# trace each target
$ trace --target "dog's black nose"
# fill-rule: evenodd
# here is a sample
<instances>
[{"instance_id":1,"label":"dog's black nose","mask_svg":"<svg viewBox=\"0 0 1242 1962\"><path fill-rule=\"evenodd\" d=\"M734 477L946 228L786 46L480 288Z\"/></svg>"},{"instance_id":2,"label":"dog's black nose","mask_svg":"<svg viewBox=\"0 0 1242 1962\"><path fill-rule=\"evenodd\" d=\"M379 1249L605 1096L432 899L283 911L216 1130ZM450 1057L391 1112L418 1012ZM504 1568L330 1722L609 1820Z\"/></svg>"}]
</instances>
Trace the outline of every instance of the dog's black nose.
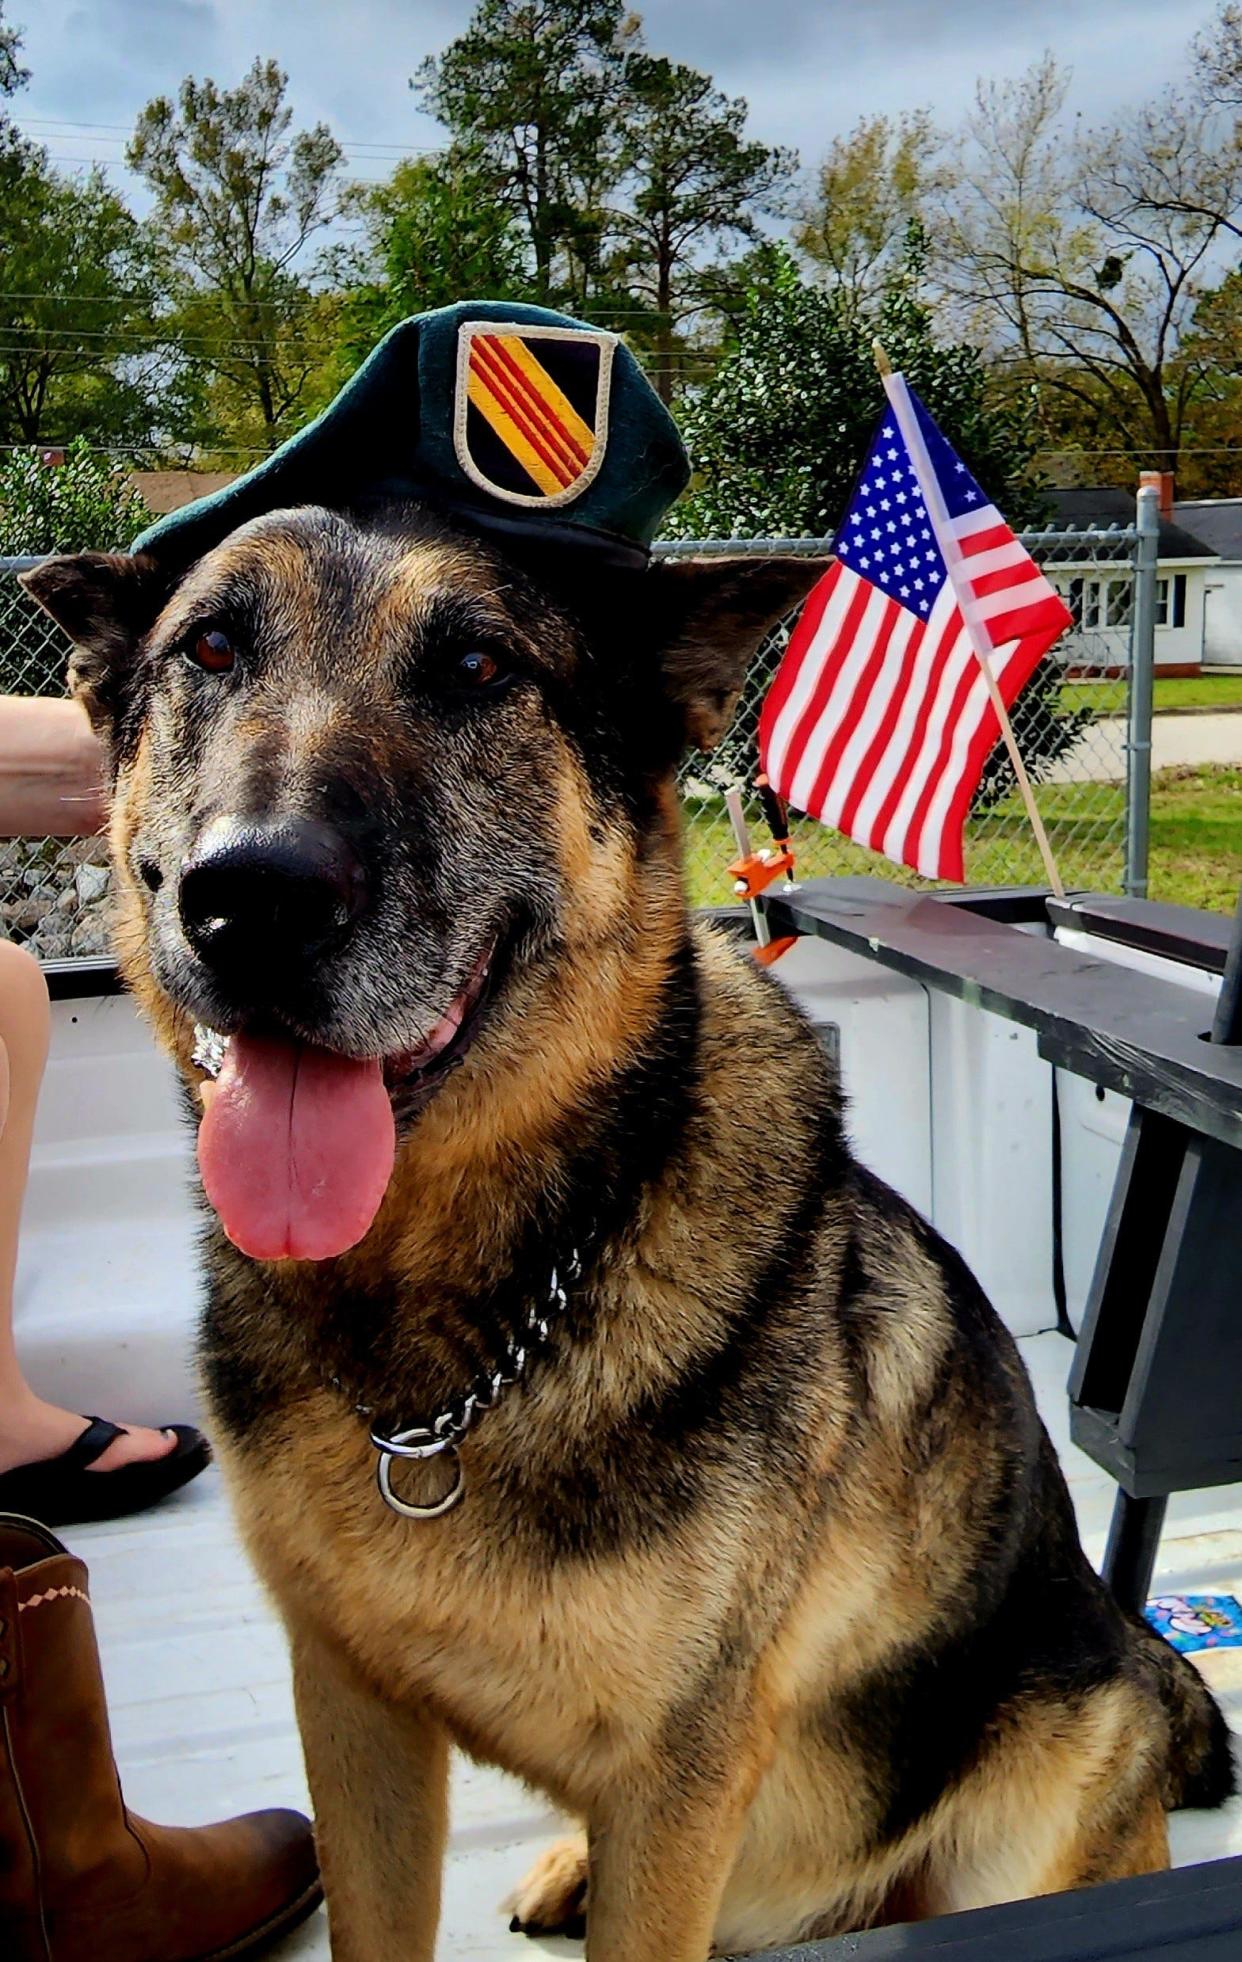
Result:
<instances>
[{"instance_id":1,"label":"dog's black nose","mask_svg":"<svg viewBox=\"0 0 1242 1962\"><path fill-rule=\"evenodd\" d=\"M211 823L181 870L178 901L183 930L199 957L223 976L277 979L299 973L308 958L323 954L341 942L362 908L367 892L362 864L341 834L318 820L295 817L264 820L224 817Z\"/></svg>"}]
</instances>

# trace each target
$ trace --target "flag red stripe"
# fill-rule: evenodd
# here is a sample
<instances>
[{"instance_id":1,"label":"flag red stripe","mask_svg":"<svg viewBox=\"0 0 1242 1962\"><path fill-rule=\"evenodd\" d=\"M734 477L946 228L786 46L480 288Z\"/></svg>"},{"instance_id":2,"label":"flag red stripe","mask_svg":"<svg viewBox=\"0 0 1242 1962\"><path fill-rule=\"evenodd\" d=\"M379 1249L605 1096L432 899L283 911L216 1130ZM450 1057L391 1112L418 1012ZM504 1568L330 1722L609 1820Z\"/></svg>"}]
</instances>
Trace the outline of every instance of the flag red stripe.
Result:
<instances>
[{"instance_id":1,"label":"flag red stripe","mask_svg":"<svg viewBox=\"0 0 1242 1962\"><path fill-rule=\"evenodd\" d=\"M964 558L969 558L1016 541L1008 525L998 519L997 524L986 529L958 535L958 543Z\"/></svg>"},{"instance_id":2,"label":"flag red stripe","mask_svg":"<svg viewBox=\"0 0 1242 1962\"><path fill-rule=\"evenodd\" d=\"M472 343L472 347L480 347L503 367L513 386L528 405L528 413L546 429L549 437L566 453L567 459L576 465L575 476L587 465L589 456L549 403L542 397L510 353L494 336L478 336Z\"/></svg>"},{"instance_id":3,"label":"flag red stripe","mask_svg":"<svg viewBox=\"0 0 1242 1962\"><path fill-rule=\"evenodd\" d=\"M814 782L808 801L812 809L821 810L834 781L841 758L865 711L868 695L878 679L896 623L903 611L894 600L887 599L875 635L875 640L865 666L854 685L849 705L829 745Z\"/></svg>"},{"instance_id":4,"label":"flag red stripe","mask_svg":"<svg viewBox=\"0 0 1242 1962\"><path fill-rule=\"evenodd\" d=\"M994 646L1001 646L1009 641L1025 638L1028 634L1044 638L1044 652L1072 625L1072 619L1062 601L1054 595L994 616L987 624L988 632Z\"/></svg>"},{"instance_id":5,"label":"flag red stripe","mask_svg":"<svg viewBox=\"0 0 1242 1962\"><path fill-rule=\"evenodd\" d=\"M968 748L966 763L955 789L946 814L942 836L942 862L957 868L948 870L946 876L960 881L964 879L963 846L964 827L979 780L990 753L1000 739L1000 724L994 706L989 698Z\"/></svg>"},{"instance_id":6,"label":"flag red stripe","mask_svg":"<svg viewBox=\"0 0 1242 1962\"><path fill-rule=\"evenodd\" d=\"M506 387L504 377L493 370L482 354L476 337L471 348L471 365L480 380L498 404L564 488L576 481L564 459L552 451L539 430L534 427L510 389Z\"/></svg>"},{"instance_id":7,"label":"flag red stripe","mask_svg":"<svg viewBox=\"0 0 1242 1962\"><path fill-rule=\"evenodd\" d=\"M922 747L940 679L951 650L961 631L960 615L954 610L946 622L925 673L922 698L907 743L903 768L897 774L878 812L871 834L878 842L884 839L895 815ZM901 862L912 865L903 844Z\"/></svg>"},{"instance_id":8,"label":"flag red stripe","mask_svg":"<svg viewBox=\"0 0 1242 1962\"><path fill-rule=\"evenodd\" d=\"M948 714L945 718L933 764L912 813L906 834L907 863L917 867L924 828L929 807L943 778L953 742L971 690L976 681L981 679L979 664L972 651L955 686ZM951 839L945 830L940 863L945 863L945 850L960 867L961 838ZM948 872L945 876L961 879L961 869Z\"/></svg>"},{"instance_id":9,"label":"flag red stripe","mask_svg":"<svg viewBox=\"0 0 1242 1962\"><path fill-rule=\"evenodd\" d=\"M942 832L941 863L947 851L960 867L962 830L985 760L1000 737L1000 723L990 699L967 747L965 760L949 803ZM977 677L983 686L979 661L973 657L959 685L942 740L941 754L929 780L930 793L921 798L910 827L916 856L922 841L922 831L935 790L948 760L954 734L966 708L972 685ZM1007 709L1011 707L1056 635L1016 648L997 675L999 692ZM961 870L947 872L944 876L961 879Z\"/></svg>"},{"instance_id":10,"label":"flag red stripe","mask_svg":"<svg viewBox=\"0 0 1242 1962\"><path fill-rule=\"evenodd\" d=\"M853 784L840 813L839 828L845 835L856 836L855 827L859 808L882 759L894 738L904 699L910 684L916 658L927 631L920 621L914 627L901 654L901 664L886 709L873 737L856 770ZM860 842L879 848L875 842L884 835L875 821Z\"/></svg>"},{"instance_id":11,"label":"flag red stripe","mask_svg":"<svg viewBox=\"0 0 1242 1962\"><path fill-rule=\"evenodd\" d=\"M1025 568L1019 563L974 575L969 575L971 589L980 599L1030 580L1032 569L1028 561Z\"/></svg>"},{"instance_id":12,"label":"flag red stripe","mask_svg":"<svg viewBox=\"0 0 1242 1962\"><path fill-rule=\"evenodd\" d=\"M859 578L847 602L845 613L833 644L821 657L821 667L813 691L800 716L787 747L783 773L786 782L792 785L796 778L809 742L828 705L844 661L849 652L859 623L874 590L867 580Z\"/></svg>"},{"instance_id":13,"label":"flag red stripe","mask_svg":"<svg viewBox=\"0 0 1242 1962\"><path fill-rule=\"evenodd\" d=\"M796 684L805 652L818 631L831 595L842 574L842 565L836 560L813 589L793 630L775 678L762 707L759 725L760 753L763 760L779 718Z\"/></svg>"},{"instance_id":14,"label":"flag red stripe","mask_svg":"<svg viewBox=\"0 0 1242 1962\"><path fill-rule=\"evenodd\" d=\"M973 796L987 759L1001 735L999 720L989 699L985 714L970 744L966 764L946 814L944 833L946 839L960 840ZM1059 626L1053 635L1035 639L1008 661L997 680L1006 708L1011 708L1041 660L1059 636Z\"/></svg>"}]
</instances>

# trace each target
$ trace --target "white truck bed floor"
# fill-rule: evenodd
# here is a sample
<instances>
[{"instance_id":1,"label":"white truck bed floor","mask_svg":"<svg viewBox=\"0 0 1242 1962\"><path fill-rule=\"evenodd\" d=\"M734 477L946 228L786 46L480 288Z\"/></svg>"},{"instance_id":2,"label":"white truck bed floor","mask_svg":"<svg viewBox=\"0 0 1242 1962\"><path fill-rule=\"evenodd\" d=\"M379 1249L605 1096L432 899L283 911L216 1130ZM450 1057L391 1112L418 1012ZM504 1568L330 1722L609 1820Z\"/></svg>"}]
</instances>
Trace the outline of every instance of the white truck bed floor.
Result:
<instances>
[{"instance_id":1,"label":"white truck bed floor","mask_svg":"<svg viewBox=\"0 0 1242 1962\"><path fill-rule=\"evenodd\" d=\"M41 1101L19 1265L17 1311L18 1348L35 1387L73 1408L139 1422L193 1421L198 1403L192 1360L196 1292L191 1160L169 1075L126 1001L103 999L56 1003L52 1055ZM169 1505L124 1524L70 1530L65 1539L88 1560L117 1752L129 1801L137 1810L166 1823L196 1824L264 1804L308 1805L282 1635L234 1534L218 1472L211 1470ZM460 1962L523 1962L533 1947L510 1933L497 1907L558 1823L543 1801L500 1774L458 1764L439 1953ZM1242 1593L1242 1486L1177 1497L1170 1506L1156 1582L1158 1590ZM1101 1557L1114 1490L1105 1476L1069 1444L1065 1386L1072 1346L1054 1333L1021 1341L1043 1413L1067 1471L1089 1555ZM1180 1865L1242 1851L1242 1800L1220 1814L1182 1813L1172 1821L1173 1854ZM1210 1653L1202 1663L1236 1731L1242 1733L1242 1649ZM287 1942L282 1955L305 1962L328 1957L323 1913ZM548 1954L579 1954L581 1945L549 1940Z\"/></svg>"},{"instance_id":2,"label":"white truck bed floor","mask_svg":"<svg viewBox=\"0 0 1242 1962\"><path fill-rule=\"evenodd\" d=\"M235 1536L217 1472L212 1470L176 1502L124 1525L77 1529L66 1536L89 1562L116 1745L128 1798L136 1809L165 1822L193 1824L262 1804L307 1804L282 1636ZM459 1763L454 1774L453 1821L439 1953L466 1962L519 1961L533 1946L510 1934L497 1905L558 1823L545 1804L503 1775ZM1242 1487L1174 1499L1156 1581L1160 1591L1242 1592ZM1092 1558L1100 1557L1112 1496L1111 1483L1068 1443L1064 1388L1071 1346L1053 1333L1023 1341L1045 1416L1063 1457ZM1180 1865L1242 1850L1242 1801L1220 1814L1181 1814L1172 1821L1174 1859ZM1242 1731L1242 1650L1208 1655L1205 1667L1235 1727ZM292 1958L327 1958L326 1928L322 1912L281 1951ZM537 1945L551 1954L580 1954L580 1944L552 1941Z\"/></svg>"}]
</instances>

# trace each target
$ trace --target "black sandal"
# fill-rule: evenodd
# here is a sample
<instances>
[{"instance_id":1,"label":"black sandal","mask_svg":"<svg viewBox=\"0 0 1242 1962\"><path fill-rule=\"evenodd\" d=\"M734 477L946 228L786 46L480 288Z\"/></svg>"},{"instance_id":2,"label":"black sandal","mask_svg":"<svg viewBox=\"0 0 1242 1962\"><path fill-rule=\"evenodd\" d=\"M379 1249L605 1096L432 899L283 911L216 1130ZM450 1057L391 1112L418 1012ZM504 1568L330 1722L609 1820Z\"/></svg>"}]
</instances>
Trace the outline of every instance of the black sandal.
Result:
<instances>
[{"instance_id":1,"label":"black sandal","mask_svg":"<svg viewBox=\"0 0 1242 1962\"><path fill-rule=\"evenodd\" d=\"M0 1510L33 1518L51 1527L122 1518L156 1504L194 1479L212 1459L208 1440L197 1429L182 1425L163 1427L177 1438L176 1447L162 1457L96 1473L88 1470L126 1428L95 1416L85 1419L87 1427L63 1454L55 1458L17 1467L0 1475Z\"/></svg>"}]
</instances>

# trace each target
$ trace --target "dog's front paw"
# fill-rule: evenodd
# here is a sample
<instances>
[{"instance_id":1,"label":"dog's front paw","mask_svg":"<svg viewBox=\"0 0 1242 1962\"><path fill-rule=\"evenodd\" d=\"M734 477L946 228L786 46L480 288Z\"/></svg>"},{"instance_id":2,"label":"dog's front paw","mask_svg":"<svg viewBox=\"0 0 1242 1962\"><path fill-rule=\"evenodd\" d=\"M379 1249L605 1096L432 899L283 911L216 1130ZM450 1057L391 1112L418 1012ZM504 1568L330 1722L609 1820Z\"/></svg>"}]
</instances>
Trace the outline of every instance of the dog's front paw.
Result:
<instances>
[{"instance_id":1,"label":"dog's front paw","mask_svg":"<svg viewBox=\"0 0 1242 1962\"><path fill-rule=\"evenodd\" d=\"M587 1843L584 1833L565 1838L544 1851L511 1896L503 1903L503 1911L511 1913L510 1931L531 1936L556 1934L578 1939L585 1936L588 1868Z\"/></svg>"}]
</instances>

